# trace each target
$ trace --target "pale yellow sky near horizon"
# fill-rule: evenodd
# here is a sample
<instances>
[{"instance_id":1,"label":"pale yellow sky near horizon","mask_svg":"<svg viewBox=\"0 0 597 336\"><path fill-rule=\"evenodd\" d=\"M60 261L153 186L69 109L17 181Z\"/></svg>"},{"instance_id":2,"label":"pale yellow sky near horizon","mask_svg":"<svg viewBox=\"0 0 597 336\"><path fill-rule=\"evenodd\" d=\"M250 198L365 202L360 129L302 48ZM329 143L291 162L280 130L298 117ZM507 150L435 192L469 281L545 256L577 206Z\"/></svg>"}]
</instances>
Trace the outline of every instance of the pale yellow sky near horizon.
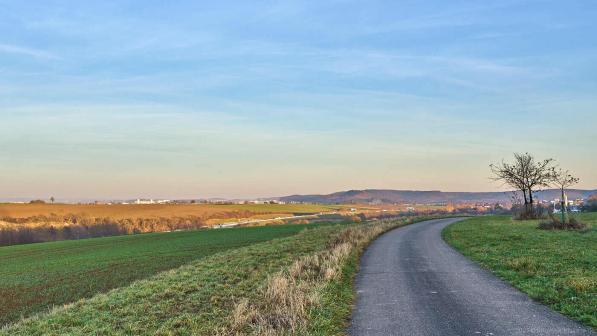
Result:
<instances>
[{"instance_id":1,"label":"pale yellow sky near horizon","mask_svg":"<svg viewBox=\"0 0 597 336\"><path fill-rule=\"evenodd\" d=\"M489 179L489 164L511 156L510 142L498 149L497 143L489 140L479 144L447 135L435 135L425 131L426 136L432 137L431 144L385 137L381 139L374 135L360 140L342 133L314 133L306 137L299 134L276 132L266 134L264 130L251 129L257 135L252 137L234 136L221 137L213 132L206 131L210 137L215 136L219 141L204 141L204 130L192 132L193 123L180 121L173 126L178 132L168 129L171 134L185 134L150 140L151 132L161 133L147 126L132 139L128 129L134 127L133 122L119 131L112 129L109 136L86 129L78 131L94 135L89 139L81 139L76 130L57 118L49 124L60 124L71 136L58 135L54 130L35 134L36 141L21 147L21 152L12 154L17 159L0 168L3 177L0 183L0 198L15 197L39 197L116 199L144 197L151 198L241 198L282 196L293 194L322 194L352 189L393 189L459 191L499 191L508 189ZM561 165L570 169L582 179L577 188L597 189L597 180L590 151L583 149L574 152L566 151L558 155L562 148L542 148L535 143L537 158L551 157L558 158ZM230 128L231 134L239 134L234 128ZM487 152L484 148L492 148L494 152Z\"/></svg>"}]
</instances>

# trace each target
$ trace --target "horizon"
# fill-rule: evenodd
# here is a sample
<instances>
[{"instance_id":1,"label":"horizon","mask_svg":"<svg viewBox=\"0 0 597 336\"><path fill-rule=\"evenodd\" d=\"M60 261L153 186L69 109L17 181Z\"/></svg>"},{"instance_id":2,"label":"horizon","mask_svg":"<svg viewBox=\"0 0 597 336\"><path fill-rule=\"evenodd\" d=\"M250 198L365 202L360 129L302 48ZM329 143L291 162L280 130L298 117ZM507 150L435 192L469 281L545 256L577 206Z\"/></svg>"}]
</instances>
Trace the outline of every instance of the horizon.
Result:
<instances>
[{"instance_id":1,"label":"horizon","mask_svg":"<svg viewBox=\"0 0 597 336\"><path fill-rule=\"evenodd\" d=\"M592 41L597 29L597 6L590 2L505 2L497 4L434 1L423 3L382 1L370 2L277 2L200 4L190 1L165 4L130 1L116 3L70 4L59 1L32 3L5 1L0 3L0 89L0 198L46 195L67 199L85 198L118 199L151 195L163 198L256 198L295 194L323 194L352 189L380 189L464 191L500 190L501 186L489 180L488 164L512 157L512 152L531 152L539 158L553 158L579 178L578 190L597 186L597 158L594 154L597 96L596 47Z\"/></svg>"},{"instance_id":2,"label":"horizon","mask_svg":"<svg viewBox=\"0 0 597 336\"><path fill-rule=\"evenodd\" d=\"M319 193L293 194L245 197L228 197L222 196L204 197L200 196L182 197L165 197L143 196L115 197L62 197L53 195L45 197L30 197L25 196L13 197L0 197L0 202L24 202L38 200L49 201L52 196L57 204L73 202L89 202L98 201L102 202L109 201L131 201L139 199L142 200L159 200L182 201L194 200L207 201L213 201L217 200L228 201L272 200L280 198L296 196L325 196L338 193L343 193L353 191L383 191L406 192L428 192L451 193L501 193L506 194L514 192L518 193L518 190L511 190L475 191L456 191L434 190L398 189L389 189L368 188L364 189L346 189L335 191L328 193ZM597 188L571 188L567 189L568 192L577 191L597 191ZM537 189L537 193L558 190L558 188L550 188Z\"/></svg>"}]
</instances>

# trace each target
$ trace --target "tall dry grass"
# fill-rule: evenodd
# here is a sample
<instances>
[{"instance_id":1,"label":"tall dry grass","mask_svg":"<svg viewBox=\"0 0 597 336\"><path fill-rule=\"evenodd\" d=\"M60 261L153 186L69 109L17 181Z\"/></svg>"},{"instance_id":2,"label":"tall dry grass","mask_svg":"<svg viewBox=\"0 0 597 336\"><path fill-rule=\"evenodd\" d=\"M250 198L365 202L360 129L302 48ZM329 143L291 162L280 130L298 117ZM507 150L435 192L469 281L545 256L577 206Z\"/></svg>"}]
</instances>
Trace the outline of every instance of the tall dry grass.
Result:
<instances>
[{"instance_id":1,"label":"tall dry grass","mask_svg":"<svg viewBox=\"0 0 597 336\"><path fill-rule=\"evenodd\" d=\"M352 253L360 252L374 239L382 233L396 227L406 224L407 220L385 220L376 222L351 226L341 231L331 239L326 249L314 255L305 256L295 261L292 266L272 277L258 294L258 298L250 302L246 299L240 300L236 305L231 317L231 324L224 329L219 331L219 335L262 335L266 336L306 334L308 331L309 313L312 308L319 304L323 287L332 280L340 276L344 265Z\"/></svg>"}]
</instances>

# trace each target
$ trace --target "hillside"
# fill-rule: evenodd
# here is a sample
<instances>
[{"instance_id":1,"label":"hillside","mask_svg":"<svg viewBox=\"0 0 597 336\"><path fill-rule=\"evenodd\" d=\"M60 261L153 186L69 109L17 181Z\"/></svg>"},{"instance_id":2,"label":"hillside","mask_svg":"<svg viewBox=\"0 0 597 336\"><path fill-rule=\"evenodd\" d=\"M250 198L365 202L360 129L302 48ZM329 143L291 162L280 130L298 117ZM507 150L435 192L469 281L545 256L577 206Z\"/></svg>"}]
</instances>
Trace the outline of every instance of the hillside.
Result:
<instances>
[{"instance_id":1,"label":"hillside","mask_svg":"<svg viewBox=\"0 0 597 336\"><path fill-rule=\"evenodd\" d=\"M69 303L120 287L126 286L135 281L225 251L294 235L305 229L307 225L278 225L274 226L251 228L234 228L226 230L209 230L157 233L65 241L5 247L0 248L0 296L2 300L0 307L0 325L18 320L21 316L43 311L51 307ZM318 227L321 225L312 225L308 227Z\"/></svg>"},{"instance_id":2,"label":"hillside","mask_svg":"<svg viewBox=\"0 0 597 336\"><path fill-rule=\"evenodd\" d=\"M413 203L424 204L450 202L456 203L475 202L510 203L512 192L453 192L431 191L395 190L370 189L364 190L353 190L345 191L324 195L297 195L287 196L279 198L281 201L290 202L304 202L330 204L369 203ZM590 190L572 189L567 191L569 199L583 198L585 199L597 192L597 190ZM549 189L537 193L538 199L542 199L551 200L559 197L560 191L556 189Z\"/></svg>"}]
</instances>

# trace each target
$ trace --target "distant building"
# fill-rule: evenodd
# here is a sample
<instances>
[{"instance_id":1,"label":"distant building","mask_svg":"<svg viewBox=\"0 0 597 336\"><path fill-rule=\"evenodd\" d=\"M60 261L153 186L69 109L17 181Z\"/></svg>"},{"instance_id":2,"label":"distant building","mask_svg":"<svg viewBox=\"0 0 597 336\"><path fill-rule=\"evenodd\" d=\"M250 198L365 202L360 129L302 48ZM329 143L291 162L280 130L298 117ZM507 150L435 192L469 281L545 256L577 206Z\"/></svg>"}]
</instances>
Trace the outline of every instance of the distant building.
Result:
<instances>
[{"instance_id":1,"label":"distant building","mask_svg":"<svg viewBox=\"0 0 597 336\"><path fill-rule=\"evenodd\" d=\"M248 203L253 204L286 204L286 202L278 200L250 200L252 201L248 201Z\"/></svg>"}]
</instances>

